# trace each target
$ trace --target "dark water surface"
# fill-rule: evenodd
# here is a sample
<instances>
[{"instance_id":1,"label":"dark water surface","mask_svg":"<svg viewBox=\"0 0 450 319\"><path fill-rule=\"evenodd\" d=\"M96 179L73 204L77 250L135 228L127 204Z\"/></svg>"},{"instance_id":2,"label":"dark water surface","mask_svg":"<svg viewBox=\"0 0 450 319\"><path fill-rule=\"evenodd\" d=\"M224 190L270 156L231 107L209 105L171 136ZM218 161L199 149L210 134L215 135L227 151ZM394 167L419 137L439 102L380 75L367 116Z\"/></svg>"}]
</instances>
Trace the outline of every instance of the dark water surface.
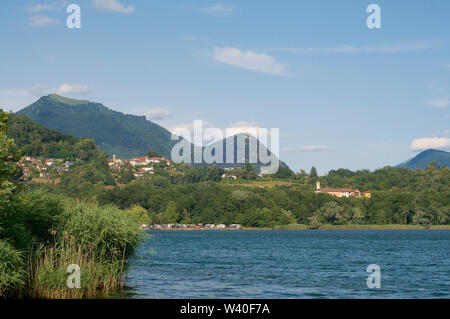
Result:
<instances>
[{"instance_id":1,"label":"dark water surface","mask_svg":"<svg viewBox=\"0 0 450 319\"><path fill-rule=\"evenodd\" d=\"M128 296L132 298L450 298L450 231L446 230L265 230L174 231L156 230L148 232L152 237L142 244L138 252L139 257L132 261L132 268L127 277ZM366 283L368 274L366 270L369 263L381 266L381 289L369 289Z\"/></svg>"}]
</instances>

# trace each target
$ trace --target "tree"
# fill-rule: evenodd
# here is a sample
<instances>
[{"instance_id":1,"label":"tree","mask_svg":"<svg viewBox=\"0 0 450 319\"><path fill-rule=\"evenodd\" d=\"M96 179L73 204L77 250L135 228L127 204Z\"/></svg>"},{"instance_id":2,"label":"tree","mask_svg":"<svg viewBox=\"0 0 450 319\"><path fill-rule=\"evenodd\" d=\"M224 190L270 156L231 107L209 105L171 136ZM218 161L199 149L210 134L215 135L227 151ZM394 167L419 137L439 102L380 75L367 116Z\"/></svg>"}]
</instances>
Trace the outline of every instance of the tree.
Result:
<instances>
[{"instance_id":1,"label":"tree","mask_svg":"<svg viewBox=\"0 0 450 319\"><path fill-rule=\"evenodd\" d=\"M242 168L243 169L238 170L238 174L237 174L239 178L250 180L258 178L256 172L254 168L250 163L246 163Z\"/></svg>"},{"instance_id":2,"label":"tree","mask_svg":"<svg viewBox=\"0 0 450 319\"><path fill-rule=\"evenodd\" d=\"M169 201L166 209L162 216L164 221L168 223L176 223L180 217L177 211L177 209L175 201L171 201L173 200Z\"/></svg>"},{"instance_id":3,"label":"tree","mask_svg":"<svg viewBox=\"0 0 450 319\"><path fill-rule=\"evenodd\" d=\"M119 174L118 181L121 184L127 184L134 180L135 178L133 171L131 167L126 167L121 170Z\"/></svg>"},{"instance_id":4,"label":"tree","mask_svg":"<svg viewBox=\"0 0 450 319\"><path fill-rule=\"evenodd\" d=\"M304 169L301 169L300 171L295 174L295 178L298 179L303 179L308 176L308 175Z\"/></svg>"},{"instance_id":5,"label":"tree","mask_svg":"<svg viewBox=\"0 0 450 319\"><path fill-rule=\"evenodd\" d=\"M222 176L224 173L224 169L222 168L217 167L216 165L209 166L211 167L206 168L206 173L205 180L210 181L215 181L217 182L221 180Z\"/></svg>"},{"instance_id":6,"label":"tree","mask_svg":"<svg viewBox=\"0 0 450 319\"><path fill-rule=\"evenodd\" d=\"M318 178L318 176L316 168L313 166L310 171L309 176L312 178Z\"/></svg>"},{"instance_id":7,"label":"tree","mask_svg":"<svg viewBox=\"0 0 450 319\"><path fill-rule=\"evenodd\" d=\"M439 164L434 160L432 161L426 166L426 170L434 170L439 169Z\"/></svg>"},{"instance_id":8,"label":"tree","mask_svg":"<svg viewBox=\"0 0 450 319\"><path fill-rule=\"evenodd\" d=\"M128 214L132 217L133 221L134 220L139 224L145 224L149 223L150 220L149 217L147 210L142 207L138 205L133 205L133 206L125 212Z\"/></svg>"},{"instance_id":9,"label":"tree","mask_svg":"<svg viewBox=\"0 0 450 319\"><path fill-rule=\"evenodd\" d=\"M162 155L155 151L151 150L149 150L146 154L146 156L151 157L162 157Z\"/></svg>"},{"instance_id":10,"label":"tree","mask_svg":"<svg viewBox=\"0 0 450 319\"><path fill-rule=\"evenodd\" d=\"M19 186L14 181L15 177L19 174L20 170L17 163L20 159L21 153L15 145L13 140L6 136L7 128L8 114L0 110L0 214L4 209L8 209L13 200Z\"/></svg>"},{"instance_id":11,"label":"tree","mask_svg":"<svg viewBox=\"0 0 450 319\"><path fill-rule=\"evenodd\" d=\"M278 170L273 176L273 177L278 178L290 178L294 176L294 172L287 166L280 166Z\"/></svg>"},{"instance_id":12,"label":"tree","mask_svg":"<svg viewBox=\"0 0 450 319\"><path fill-rule=\"evenodd\" d=\"M429 214L420 208L416 208L415 213L413 217L413 223L417 225L427 225L431 224L430 218Z\"/></svg>"},{"instance_id":13,"label":"tree","mask_svg":"<svg viewBox=\"0 0 450 319\"><path fill-rule=\"evenodd\" d=\"M343 208L339 206L336 202L328 202L321 207L318 212L318 215L324 219L327 223L334 224L339 224L341 221L343 214Z\"/></svg>"},{"instance_id":14,"label":"tree","mask_svg":"<svg viewBox=\"0 0 450 319\"><path fill-rule=\"evenodd\" d=\"M319 229L319 228L321 225L320 221L317 214L315 213L314 212L313 216L308 218L310 225L309 229Z\"/></svg>"}]
</instances>

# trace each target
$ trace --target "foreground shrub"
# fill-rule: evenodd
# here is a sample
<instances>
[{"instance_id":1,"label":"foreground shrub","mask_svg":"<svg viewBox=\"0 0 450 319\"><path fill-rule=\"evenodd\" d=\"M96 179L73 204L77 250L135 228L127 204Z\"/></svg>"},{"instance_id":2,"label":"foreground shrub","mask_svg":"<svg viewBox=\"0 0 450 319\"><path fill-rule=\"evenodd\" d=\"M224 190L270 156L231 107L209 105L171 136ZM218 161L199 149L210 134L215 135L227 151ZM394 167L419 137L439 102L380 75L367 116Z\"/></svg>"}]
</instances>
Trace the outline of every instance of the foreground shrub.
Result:
<instances>
[{"instance_id":1,"label":"foreground shrub","mask_svg":"<svg viewBox=\"0 0 450 319\"><path fill-rule=\"evenodd\" d=\"M70 298L85 298L94 297L100 294L105 295L114 290L122 287L125 268L125 259L109 260L104 259L103 256L96 256L93 247L87 249L77 246L74 236L69 238L50 247L40 247L35 253L35 262L31 264L30 271L30 287L29 296L35 298L51 298L55 299ZM67 281L70 274L67 267L74 264L80 267L80 288L75 288L69 289L67 286Z\"/></svg>"},{"instance_id":2,"label":"foreground shrub","mask_svg":"<svg viewBox=\"0 0 450 319\"><path fill-rule=\"evenodd\" d=\"M126 258L133 254L136 246L141 238L142 232L138 229L139 225L134 219L123 211L113 206L106 206L102 207L91 203L80 203L74 206L69 207L58 217L59 221L56 236L58 241L64 241L67 236L74 236L77 246L87 250L93 250L96 256L101 256L110 260Z\"/></svg>"},{"instance_id":3,"label":"foreground shrub","mask_svg":"<svg viewBox=\"0 0 450 319\"><path fill-rule=\"evenodd\" d=\"M89 203L79 203L65 209L63 213L58 216L58 227L50 232L54 235L54 244L48 247L42 246L35 251L33 261L30 267L30 290L29 294L33 297L44 298L77 298L92 297L99 293L106 294L111 291L122 286L126 267L126 259L133 254L136 246L140 240L143 233L138 229L138 225L132 217L117 208L111 206L103 207ZM67 267L73 263L80 267L81 275L81 288L67 289Z\"/></svg>"},{"instance_id":4,"label":"foreground shrub","mask_svg":"<svg viewBox=\"0 0 450 319\"><path fill-rule=\"evenodd\" d=\"M26 283L26 268L22 253L18 251L11 245L5 241L0 240L0 297L4 297L7 293L12 293L16 295L20 294Z\"/></svg>"},{"instance_id":5,"label":"foreground shrub","mask_svg":"<svg viewBox=\"0 0 450 319\"><path fill-rule=\"evenodd\" d=\"M35 242L43 242L53 239L48 230L55 224L55 217L63 212L64 208L60 197L47 193L41 189L30 190L26 189L19 193L15 202L8 211L3 213L0 217L0 226L2 230L0 233L0 238L6 238L18 249L22 251L28 251Z\"/></svg>"}]
</instances>

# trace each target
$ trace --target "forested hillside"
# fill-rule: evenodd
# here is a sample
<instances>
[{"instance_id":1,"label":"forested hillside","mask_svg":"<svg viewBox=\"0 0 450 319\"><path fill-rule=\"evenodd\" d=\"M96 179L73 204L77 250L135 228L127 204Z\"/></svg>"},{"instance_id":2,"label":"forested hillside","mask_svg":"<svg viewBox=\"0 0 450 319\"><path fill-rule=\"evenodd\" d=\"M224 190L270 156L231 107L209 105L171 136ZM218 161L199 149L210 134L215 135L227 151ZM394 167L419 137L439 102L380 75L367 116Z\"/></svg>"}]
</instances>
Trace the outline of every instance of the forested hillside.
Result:
<instances>
[{"instance_id":1,"label":"forested hillside","mask_svg":"<svg viewBox=\"0 0 450 319\"><path fill-rule=\"evenodd\" d=\"M24 115L45 127L78 137L88 137L94 140L100 149L106 152L110 157L115 153L118 157L129 158L137 156L143 156L149 149L170 157L170 150L175 141L171 141L171 133L162 127L148 120L143 116L124 114L110 109L101 104L83 100L75 100L53 94L41 97L38 101L19 111L18 114Z\"/></svg>"},{"instance_id":2,"label":"forested hillside","mask_svg":"<svg viewBox=\"0 0 450 319\"><path fill-rule=\"evenodd\" d=\"M14 139L15 144L21 149L23 155L27 155L37 157L71 159L88 159L94 157L99 152L93 141L89 139L78 138L52 130L32 121L25 116L11 113L9 114L7 134L8 137Z\"/></svg>"}]
</instances>

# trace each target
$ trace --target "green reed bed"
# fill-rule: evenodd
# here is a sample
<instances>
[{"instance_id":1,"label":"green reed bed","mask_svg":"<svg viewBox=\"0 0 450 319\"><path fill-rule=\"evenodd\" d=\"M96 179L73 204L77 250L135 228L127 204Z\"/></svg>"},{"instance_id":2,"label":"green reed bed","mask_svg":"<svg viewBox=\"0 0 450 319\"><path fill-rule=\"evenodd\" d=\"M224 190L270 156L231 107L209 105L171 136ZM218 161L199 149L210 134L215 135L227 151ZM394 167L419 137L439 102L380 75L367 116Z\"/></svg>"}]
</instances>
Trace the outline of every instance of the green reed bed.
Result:
<instances>
[{"instance_id":1,"label":"green reed bed","mask_svg":"<svg viewBox=\"0 0 450 319\"><path fill-rule=\"evenodd\" d=\"M13 291L15 296L20 296L20 291L25 287L26 281L26 268L23 253L17 250L10 244L5 241L0 240L0 296L2 296L7 292Z\"/></svg>"},{"instance_id":2,"label":"green reed bed","mask_svg":"<svg viewBox=\"0 0 450 319\"><path fill-rule=\"evenodd\" d=\"M89 298L107 294L122 287L127 267L127 259L132 256L138 243L145 235L132 215L113 206L100 206L95 203L80 203L55 197L40 190L25 194L17 200L17 205L8 211L7 219L0 220L0 277L0 298ZM79 265L81 288L67 288L67 279L71 274L68 270L68 265Z\"/></svg>"},{"instance_id":3,"label":"green reed bed","mask_svg":"<svg viewBox=\"0 0 450 319\"><path fill-rule=\"evenodd\" d=\"M136 246L143 235L133 220L124 212L112 206L100 207L94 204L81 203L66 209L62 215L58 216L59 220L56 229L50 230L54 238L54 243L48 246L41 246L30 255L29 268L28 296L35 298L87 298L96 296L100 294L105 295L122 286L127 265L126 261L133 253ZM71 274L67 272L67 267L72 264L80 266L81 288L67 288L67 278Z\"/></svg>"}]
</instances>

